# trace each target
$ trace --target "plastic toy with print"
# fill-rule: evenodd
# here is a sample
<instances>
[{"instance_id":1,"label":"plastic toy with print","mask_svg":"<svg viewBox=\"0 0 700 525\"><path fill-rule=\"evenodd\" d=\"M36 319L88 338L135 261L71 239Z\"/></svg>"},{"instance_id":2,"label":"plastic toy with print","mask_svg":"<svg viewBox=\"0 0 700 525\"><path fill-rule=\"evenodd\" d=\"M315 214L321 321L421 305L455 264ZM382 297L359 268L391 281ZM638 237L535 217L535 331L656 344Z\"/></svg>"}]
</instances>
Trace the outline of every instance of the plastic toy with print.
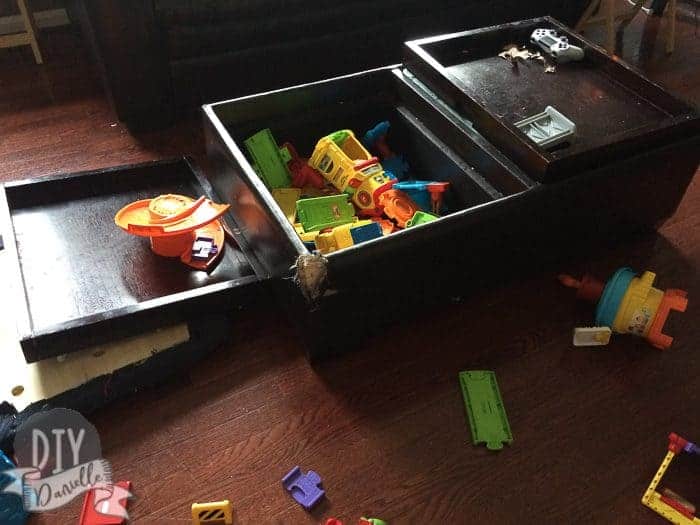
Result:
<instances>
[{"instance_id":1,"label":"plastic toy with print","mask_svg":"<svg viewBox=\"0 0 700 525\"><path fill-rule=\"evenodd\" d=\"M381 225L370 220L359 220L357 221L337 226L327 231L322 231L315 239L315 246L321 253L326 254L376 238L383 236Z\"/></svg>"},{"instance_id":2,"label":"plastic toy with print","mask_svg":"<svg viewBox=\"0 0 700 525\"><path fill-rule=\"evenodd\" d=\"M700 519L695 514L697 507L666 487L659 493L658 487L672 462L680 454L700 455L700 447L672 432L669 436L669 443L667 453L642 498L642 503L670 522L679 525L700 525Z\"/></svg>"},{"instance_id":3,"label":"plastic toy with print","mask_svg":"<svg viewBox=\"0 0 700 525\"><path fill-rule=\"evenodd\" d=\"M566 286L577 289L577 297L597 304L596 313L596 327L610 327L616 333L627 333L643 337L653 346L662 350L668 349L672 345L673 338L662 331L671 311L685 312L688 302L686 290L676 289L661 290L652 286L656 277L655 273L647 271L638 276L631 268L619 268L605 284L590 275L584 275L580 281L566 274L559 276L560 281Z\"/></svg>"},{"instance_id":4,"label":"plastic toy with print","mask_svg":"<svg viewBox=\"0 0 700 525\"><path fill-rule=\"evenodd\" d=\"M393 186L395 180L387 175L376 157L372 156L357 139L351 130L339 130L319 140L309 161L309 165L320 172L335 188L350 195L360 214L367 216L380 215L382 210L378 203L379 196Z\"/></svg>"}]
</instances>

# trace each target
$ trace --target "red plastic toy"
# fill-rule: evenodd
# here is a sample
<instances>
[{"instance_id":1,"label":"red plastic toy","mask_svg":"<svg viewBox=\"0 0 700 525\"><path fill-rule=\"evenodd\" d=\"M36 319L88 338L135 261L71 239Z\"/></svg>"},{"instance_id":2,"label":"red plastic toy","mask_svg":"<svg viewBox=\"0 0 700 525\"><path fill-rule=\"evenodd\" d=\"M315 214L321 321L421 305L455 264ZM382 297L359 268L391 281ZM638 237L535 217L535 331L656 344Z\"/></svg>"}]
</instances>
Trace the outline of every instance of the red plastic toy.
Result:
<instances>
[{"instance_id":1,"label":"red plastic toy","mask_svg":"<svg viewBox=\"0 0 700 525\"><path fill-rule=\"evenodd\" d=\"M94 489L87 492L83 504L82 510L80 516L79 525L123 525L127 523L127 519L114 515L109 515L108 512L117 512L119 508L127 509L129 495L132 485L130 481L121 481L114 484L114 489L110 498L101 502L97 502L98 510L95 500L96 490Z\"/></svg>"},{"instance_id":2,"label":"red plastic toy","mask_svg":"<svg viewBox=\"0 0 700 525\"><path fill-rule=\"evenodd\" d=\"M299 156L294 146L288 142L283 144L283 148L286 148L292 159L287 162L287 167L292 177L292 186L298 188L302 188L306 186L311 186L321 190L325 185L325 180L319 172L308 164L308 160Z\"/></svg>"},{"instance_id":3,"label":"red plastic toy","mask_svg":"<svg viewBox=\"0 0 700 525\"><path fill-rule=\"evenodd\" d=\"M430 194L431 198L431 202L432 212L438 216L442 207L442 203L444 194L449 187L450 183L446 182L433 182L427 185L427 189Z\"/></svg>"}]
</instances>

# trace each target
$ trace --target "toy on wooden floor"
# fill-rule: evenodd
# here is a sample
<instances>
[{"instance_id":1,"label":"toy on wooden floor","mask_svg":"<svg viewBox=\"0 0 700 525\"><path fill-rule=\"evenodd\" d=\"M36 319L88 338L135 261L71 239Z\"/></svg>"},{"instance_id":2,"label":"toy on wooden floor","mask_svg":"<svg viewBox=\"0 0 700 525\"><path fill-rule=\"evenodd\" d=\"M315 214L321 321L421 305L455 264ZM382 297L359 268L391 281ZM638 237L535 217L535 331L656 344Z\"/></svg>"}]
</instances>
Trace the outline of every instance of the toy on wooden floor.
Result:
<instances>
[{"instance_id":1,"label":"toy on wooden floor","mask_svg":"<svg viewBox=\"0 0 700 525\"><path fill-rule=\"evenodd\" d=\"M79 525L126 525L127 519L120 516L122 509L126 509L128 504L132 485L130 481L121 481L113 484L113 491L110 498L103 501L95 501L98 492L94 489L88 491L85 496L79 520ZM115 513L110 516L110 512Z\"/></svg>"},{"instance_id":2,"label":"toy on wooden floor","mask_svg":"<svg viewBox=\"0 0 700 525\"><path fill-rule=\"evenodd\" d=\"M653 272L647 271L639 276L630 268L619 268L606 284L589 275L585 275L580 281L568 275L560 275L559 280L566 286L577 289L577 297L597 304L595 322L597 327L609 327L616 333L627 333L643 337L654 347L664 350L671 346L673 338L663 333L662 331L671 310L683 312L687 309L687 291L676 289L667 289L665 292L652 286L656 276Z\"/></svg>"},{"instance_id":3,"label":"toy on wooden floor","mask_svg":"<svg viewBox=\"0 0 700 525\"><path fill-rule=\"evenodd\" d=\"M604 346L609 343L612 333L611 329L608 327L578 327L574 329L573 346L583 346L587 347L594 346Z\"/></svg>"},{"instance_id":4,"label":"toy on wooden floor","mask_svg":"<svg viewBox=\"0 0 700 525\"><path fill-rule=\"evenodd\" d=\"M503 443L511 444L513 439L494 371L479 371L463 371L459 373L460 383L472 433L473 444L485 443L488 450L499 450L503 448Z\"/></svg>"},{"instance_id":5,"label":"toy on wooden floor","mask_svg":"<svg viewBox=\"0 0 700 525\"><path fill-rule=\"evenodd\" d=\"M319 475L313 471L309 471L305 474L302 474L300 467L296 465L282 480L282 484L286 491L290 493L295 500L306 509L308 510L315 506L325 495L325 491L320 488L322 481Z\"/></svg>"},{"instance_id":6,"label":"toy on wooden floor","mask_svg":"<svg viewBox=\"0 0 700 525\"><path fill-rule=\"evenodd\" d=\"M380 225L370 220L360 220L358 221L334 227L329 231L322 231L315 239L316 248L323 254L331 253L338 250L361 243L370 239L382 237L382 230Z\"/></svg>"},{"instance_id":7,"label":"toy on wooden floor","mask_svg":"<svg viewBox=\"0 0 700 525\"><path fill-rule=\"evenodd\" d=\"M373 149L377 151L381 158L381 164L385 171L399 180L404 180L407 176L409 166L404 157L396 154L389 147L386 141L386 136L390 127L390 122L384 121L378 124L373 128L367 131L362 139L363 146L368 149Z\"/></svg>"},{"instance_id":8,"label":"toy on wooden floor","mask_svg":"<svg viewBox=\"0 0 700 525\"><path fill-rule=\"evenodd\" d=\"M0 523L4 525L24 525L28 518L28 514L24 508L23 501L21 497L15 494L5 493L4 490L7 486L16 481L16 478L2 472L16 468L13 462L0 450Z\"/></svg>"},{"instance_id":9,"label":"toy on wooden floor","mask_svg":"<svg viewBox=\"0 0 700 525\"><path fill-rule=\"evenodd\" d=\"M387 525L387 523L379 518L369 518L361 517L357 525ZM334 518L330 518L326 520L325 525L343 525L342 521L338 519Z\"/></svg>"},{"instance_id":10,"label":"toy on wooden floor","mask_svg":"<svg viewBox=\"0 0 700 525\"><path fill-rule=\"evenodd\" d=\"M288 170L291 175L291 185L297 188L302 188L307 186L311 186L318 189L322 189L325 185L325 181L320 172L308 164L308 159L300 157L293 145L287 142L281 147L288 152L291 158L287 163Z\"/></svg>"},{"instance_id":11,"label":"toy on wooden floor","mask_svg":"<svg viewBox=\"0 0 700 525\"><path fill-rule=\"evenodd\" d=\"M217 204L204 197L195 200L186 196L174 194L165 194L152 199L138 200L127 205L115 214L115 223L126 232L137 236L150 237L152 252L165 257L179 257L184 264L200 270L206 270L212 267L224 251L225 234L223 226L219 219L229 208L229 204ZM200 249L205 245L201 242L195 246L197 239L209 239L208 258L202 258Z\"/></svg>"},{"instance_id":12,"label":"toy on wooden floor","mask_svg":"<svg viewBox=\"0 0 700 525\"><path fill-rule=\"evenodd\" d=\"M291 184L291 180L287 166L287 163L292 160L292 156L288 150L278 146L272 134L270 129L264 129L244 141L246 147L253 161L253 167L256 172L270 189L289 187Z\"/></svg>"},{"instance_id":13,"label":"toy on wooden floor","mask_svg":"<svg viewBox=\"0 0 700 525\"><path fill-rule=\"evenodd\" d=\"M328 196L297 200L296 205L297 216L305 232L309 232L333 227L352 222L356 220L354 207L349 201L346 194Z\"/></svg>"},{"instance_id":14,"label":"toy on wooden floor","mask_svg":"<svg viewBox=\"0 0 700 525\"><path fill-rule=\"evenodd\" d=\"M192 504L191 509L192 521L193 525L232 525L233 521L232 503L228 500L222 500L224 501L205 503L196 503Z\"/></svg>"},{"instance_id":15,"label":"toy on wooden floor","mask_svg":"<svg viewBox=\"0 0 700 525\"><path fill-rule=\"evenodd\" d=\"M642 498L642 503L671 522L678 525L700 525L700 519L695 514L695 507L681 497L669 490L659 493L657 488L672 461L681 453L696 454L700 455L700 447L686 440L674 433L670 433L668 451L653 479Z\"/></svg>"},{"instance_id":16,"label":"toy on wooden floor","mask_svg":"<svg viewBox=\"0 0 700 525\"><path fill-rule=\"evenodd\" d=\"M271 191L273 197L288 219L293 225L296 221L296 203L300 198L302 190L298 188L276 188Z\"/></svg>"},{"instance_id":17,"label":"toy on wooden floor","mask_svg":"<svg viewBox=\"0 0 700 525\"><path fill-rule=\"evenodd\" d=\"M310 166L318 170L337 190L351 195L353 203L357 206L359 213L363 215L380 215L382 210L378 202L379 197L393 185L395 180L387 176L377 158L372 156L356 138L353 132L349 130L342 130L333 133L319 140L309 161Z\"/></svg>"}]
</instances>

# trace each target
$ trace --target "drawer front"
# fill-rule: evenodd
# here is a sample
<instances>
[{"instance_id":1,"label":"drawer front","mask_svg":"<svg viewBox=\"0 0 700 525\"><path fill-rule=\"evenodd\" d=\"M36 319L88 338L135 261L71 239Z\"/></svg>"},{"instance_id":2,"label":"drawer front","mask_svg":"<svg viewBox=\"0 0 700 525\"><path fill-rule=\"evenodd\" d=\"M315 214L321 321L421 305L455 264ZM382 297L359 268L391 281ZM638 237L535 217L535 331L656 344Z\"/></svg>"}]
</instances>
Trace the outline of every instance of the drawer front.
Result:
<instances>
[{"instance_id":1,"label":"drawer front","mask_svg":"<svg viewBox=\"0 0 700 525\"><path fill-rule=\"evenodd\" d=\"M8 259L20 340L27 361L32 362L206 315L207 311L249 306L265 297L263 290L266 274L241 237L225 246L221 259L210 272L189 269L178 260L157 256L150 249L148 239L125 234L114 223L114 213L130 202L167 193L184 194L195 198L203 195L215 201L221 201L206 181L185 159L111 168L97 171L8 183L0 190L0 226L5 242L5 253L0 254ZM230 218L224 217L230 230L238 230Z\"/></svg>"}]
</instances>

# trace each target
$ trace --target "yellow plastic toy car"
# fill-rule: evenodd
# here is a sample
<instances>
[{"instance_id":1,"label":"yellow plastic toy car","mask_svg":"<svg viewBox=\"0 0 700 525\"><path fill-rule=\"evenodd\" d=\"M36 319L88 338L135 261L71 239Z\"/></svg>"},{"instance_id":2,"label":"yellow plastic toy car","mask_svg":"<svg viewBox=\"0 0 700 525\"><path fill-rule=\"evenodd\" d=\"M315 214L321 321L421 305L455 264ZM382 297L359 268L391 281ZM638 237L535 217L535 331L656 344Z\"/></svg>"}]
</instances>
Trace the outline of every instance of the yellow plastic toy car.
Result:
<instances>
[{"instance_id":1,"label":"yellow plastic toy car","mask_svg":"<svg viewBox=\"0 0 700 525\"><path fill-rule=\"evenodd\" d=\"M337 189L350 195L360 214L366 216L373 216L380 215L382 211L378 198L384 192L392 187L395 181L385 173L377 158L372 156L356 138L352 130L340 130L319 140L309 161L309 165L317 170Z\"/></svg>"}]
</instances>

